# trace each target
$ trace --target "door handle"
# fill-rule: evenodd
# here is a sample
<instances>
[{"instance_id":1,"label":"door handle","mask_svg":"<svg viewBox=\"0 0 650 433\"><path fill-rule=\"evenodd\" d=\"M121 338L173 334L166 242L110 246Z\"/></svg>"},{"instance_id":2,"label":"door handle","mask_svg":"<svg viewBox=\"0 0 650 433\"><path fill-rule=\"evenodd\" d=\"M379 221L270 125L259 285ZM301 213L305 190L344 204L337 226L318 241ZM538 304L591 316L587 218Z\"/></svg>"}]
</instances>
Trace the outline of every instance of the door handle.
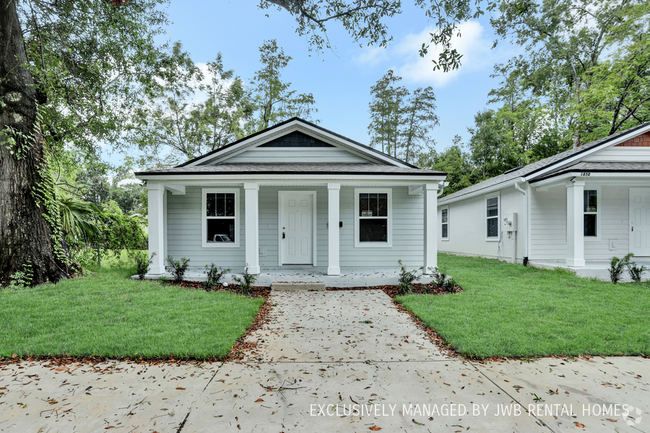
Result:
<instances>
[{"instance_id":1,"label":"door handle","mask_svg":"<svg viewBox=\"0 0 650 433\"><path fill-rule=\"evenodd\" d=\"M282 239L285 239L285 232L283 232L282 235Z\"/></svg>"}]
</instances>

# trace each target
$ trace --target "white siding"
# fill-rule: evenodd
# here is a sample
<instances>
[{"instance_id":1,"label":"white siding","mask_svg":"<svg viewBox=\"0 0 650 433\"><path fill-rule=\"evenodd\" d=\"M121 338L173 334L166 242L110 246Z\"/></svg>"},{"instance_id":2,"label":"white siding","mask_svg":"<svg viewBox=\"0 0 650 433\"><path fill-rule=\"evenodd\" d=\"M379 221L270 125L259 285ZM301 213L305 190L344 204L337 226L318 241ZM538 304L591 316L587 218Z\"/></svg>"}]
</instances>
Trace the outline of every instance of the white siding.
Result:
<instances>
[{"instance_id":1,"label":"white siding","mask_svg":"<svg viewBox=\"0 0 650 433\"><path fill-rule=\"evenodd\" d=\"M500 255L503 260L512 260L515 238L508 238L507 233L503 231L501 245L498 241L487 240L486 197L491 197L500 194L499 217L500 227L503 227L503 218L505 214L518 213L517 247L517 261L522 262L525 243L523 232L524 222L523 194L511 187L497 192L486 194L449 204L449 238L444 241L441 237L441 209L446 205L442 202L438 207L438 250L442 252L481 257L496 258Z\"/></svg>"},{"instance_id":2,"label":"white siding","mask_svg":"<svg viewBox=\"0 0 650 433\"><path fill-rule=\"evenodd\" d=\"M341 188L341 221L344 225L340 230L340 261L342 273L353 269L379 270L399 268L397 261L401 259L407 267L416 268L423 265L423 195L409 196L407 187L394 187L392 197L392 248L354 248L354 186ZM214 262L217 266L230 268L237 272L242 271L245 260L245 208L244 191L240 187L240 248L202 248L201 187L186 187L186 195L172 195L167 192L167 252L176 259L186 257L190 259L190 267L194 270L203 270L204 265ZM316 266L299 266L303 269L325 272L328 265L327 212L327 187L310 187L261 186L259 191L260 229L260 264L262 271L296 268L290 265L278 268L278 191L296 190L317 191L317 247Z\"/></svg>"},{"instance_id":3,"label":"white siding","mask_svg":"<svg viewBox=\"0 0 650 433\"><path fill-rule=\"evenodd\" d=\"M174 195L167 193L167 253L176 259L183 257L190 258L190 268L194 270L203 270L204 265L214 263L218 266L231 268L235 270L241 270L245 261L245 224L244 215L245 209L244 190L240 187L239 200L239 225L240 247L234 248L202 247L202 207L201 187L186 187L186 195Z\"/></svg>"},{"instance_id":4,"label":"white siding","mask_svg":"<svg viewBox=\"0 0 650 433\"><path fill-rule=\"evenodd\" d=\"M311 163L315 162L322 163L372 163L366 159L342 149L335 147L289 148L277 147L279 148L254 148L246 151L220 162L224 164L237 163Z\"/></svg>"},{"instance_id":5,"label":"white siding","mask_svg":"<svg viewBox=\"0 0 650 433\"><path fill-rule=\"evenodd\" d=\"M566 210L567 204L566 187L564 185L550 188L546 191L538 191L532 188L530 196L531 228L529 255L530 260L565 260L567 253L567 215Z\"/></svg>"},{"instance_id":6,"label":"white siding","mask_svg":"<svg viewBox=\"0 0 650 433\"><path fill-rule=\"evenodd\" d=\"M371 248L354 246L354 187L342 187L340 194L342 227L340 231L340 262L342 271L346 269L373 268L378 269L394 269L398 267L398 260L402 260L406 267L415 268L423 266L424 195L408 195L408 187L392 187L392 247L383 247Z\"/></svg>"},{"instance_id":7,"label":"white siding","mask_svg":"<svg viewBox=\"0 0 650 433\"><path fill-rule=\"evenodd\" d=\"M618 161L633 162L650 161L650 147L634 147L622 146L620 147L612 146L596 152L593 154L582 158L582 161L595 161L614 162Z\"/></svg>"},{"instance_id":8,"label":"white siding","mask_svg":"<svg viewBox=\"0 0 650 433\"><path fill-rule=\"evenodd\" d=\"M585 240L585 260L609 260L614 256L622 257L629 252L629 187L625 186L602 186L600 204L601 208L599 216L600 220L600 240L596 241ZM587 183L584 189L589 189L589 183ZM610 249L612 241L614 249Z\"/></svg>"},{"instance_id":9,"label":"white siding","mask_svg":"<svg viewBox=\"0 0 650 433\"><path fill-rule=\"evenodd\" d=\"M548 191L533 191L531 203L531 260L552 260L565 261L567 252L566 233L566 186L551 187ZM600 235L598 240L585 239L585 260L609 260L614 256L622 257L628 253L629 245L629 222L628 218L629 208L629 186L599 186L593 183L587 182L584 190L600 188L598 225L600 226Z\"/></svg>"},{"instance_id":10,"label":"white siding","mask_svg":"<svg viewBox=\"0 0 650 433\"><path fill-rule=\"evenodd\" d=\"M327 204L328 196L326 187L295 187L261 186L259 193L260 227L259 231L260 239L260 265L262 270L272 270L281 269L278 265L278 191L316 191L317 233L317 252L315 260L319 271L327 267L328 261L327 247L328 243L327 228Z\"/></svg>"}]
</instances>

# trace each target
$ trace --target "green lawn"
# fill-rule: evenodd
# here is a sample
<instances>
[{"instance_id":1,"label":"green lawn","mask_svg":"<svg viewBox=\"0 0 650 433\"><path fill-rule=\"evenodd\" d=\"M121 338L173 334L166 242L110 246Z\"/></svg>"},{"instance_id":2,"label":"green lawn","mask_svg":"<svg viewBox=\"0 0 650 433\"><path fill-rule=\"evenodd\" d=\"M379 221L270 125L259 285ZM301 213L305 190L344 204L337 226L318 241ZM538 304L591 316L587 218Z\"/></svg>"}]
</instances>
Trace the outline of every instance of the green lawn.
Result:
<instances>
[{"instance_id":1,"label":"green lawn","mask_svg":"<svg viewBox=\"0 0 650 433\"><path fill-rule=\"evenodd\" d=\"M133 269L112 267L93 274L58 283L17 290L0 290L0 357L57 355L92 356L116 358L129 357L165 357L202 359L225 356L235 342L251 324L263 301L223 292L212 292L168 286L152 281L134 281L127 278L135 273Z\"/></svg>"},{"instance_id":2,"label":"green lawn","mask_svg":"<svg viewBox=\"0 0 650 433\"><path fill-rule=\"evenodd\" d=\"M582 279L566 271L543 270L478 258L471 258L439 254L439 267L454 278L465 291L459 294L438 296L422 295L407 295L396 299L436 331L462 354L480 357L504 356L597 355L629 355L650 354L650 286L643 284L620 284Z\"/></svg>"}]
</instances>

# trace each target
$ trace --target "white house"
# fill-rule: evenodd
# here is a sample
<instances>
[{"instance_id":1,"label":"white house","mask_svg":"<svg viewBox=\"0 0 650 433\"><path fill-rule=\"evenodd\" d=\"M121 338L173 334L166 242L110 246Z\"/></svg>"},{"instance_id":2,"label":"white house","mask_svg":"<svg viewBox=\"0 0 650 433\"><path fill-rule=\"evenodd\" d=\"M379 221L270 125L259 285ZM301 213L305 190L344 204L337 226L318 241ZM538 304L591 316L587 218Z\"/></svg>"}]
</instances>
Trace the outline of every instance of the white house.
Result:
<instances>
[{"instance_id":1,"label":"white house","mask_svg":"<svg viewBox=\"0 0 650 433\"><path fill-rule=\"evenodd\" d=\"M601 268L614 256L621 257L630 252L641 258L650 256L650 123L646 123L520 168L514 169L438 200L438 220L440 225L438 247L441 252L499 258L515 262L568 267L578 270L586 268Z\"/></svg>"},{"instance_id":2,"label":"white house","mask_svg":"<svg viewBox=\"0 0 650 433\"><path fill-rule=\"evenodd\" d=\"M149 232L149 252L155 254L148 277L163 275L166 256L190 258L190 267L198 270L211 263L240 272L248 265L251 274L266 270L277 271L308 268L326 275L338 275L349 270L376 270L397 269L400 258L409 267L436 267L437 241L436 203L439 183L445 180L445 173L423 170L328 130L298 118L293 118L173 168L135 173L137 178L146 181L148 190Z\"/></svg>"}]
</instances>

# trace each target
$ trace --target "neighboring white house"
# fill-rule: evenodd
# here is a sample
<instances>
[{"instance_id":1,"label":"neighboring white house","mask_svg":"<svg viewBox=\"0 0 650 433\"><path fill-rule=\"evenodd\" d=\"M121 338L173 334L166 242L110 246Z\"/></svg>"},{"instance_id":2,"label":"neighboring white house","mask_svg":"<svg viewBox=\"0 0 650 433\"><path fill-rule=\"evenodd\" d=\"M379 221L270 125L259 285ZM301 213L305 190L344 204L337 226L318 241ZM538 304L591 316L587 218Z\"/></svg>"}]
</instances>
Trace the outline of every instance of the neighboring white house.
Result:
<instances>
[{"instance_id":1,"label":"neighboring white house","mask_svg":"<svg viewBox=\"0 0 650 433\"><path fill-rule=\"evenodd\" d=\"M629 252L641 257L650 257L650 123L646 123L520 168L514 169L438 200L439 247L441 252L497 258L520 263L529 261L534 264L555 264L577 269L609 260L614 256L622 257Z\"/></svg>"},{"instance_id":2,"label":"neighboring white house","mask_svg":"<svg viewBox=\"0 0 650 433\"><path fill-rule=\"evenodd\" d=\"M147 181L149 221L149 253L156 253L149 271L149 277L163 274L166 256L190 258L190 267L198 270L211 263L240 272L248 265L250 272L256 274L263 270L287 270L308 268L329 275L338 275L349 270L375 270L398 269L398 259L411 267L436 267L437 243L436 205L438 186L446 177L445 173L423 170L299 118L293 118L173 168L136 173L136 178Z\"/></svg>"}]
</instances>

